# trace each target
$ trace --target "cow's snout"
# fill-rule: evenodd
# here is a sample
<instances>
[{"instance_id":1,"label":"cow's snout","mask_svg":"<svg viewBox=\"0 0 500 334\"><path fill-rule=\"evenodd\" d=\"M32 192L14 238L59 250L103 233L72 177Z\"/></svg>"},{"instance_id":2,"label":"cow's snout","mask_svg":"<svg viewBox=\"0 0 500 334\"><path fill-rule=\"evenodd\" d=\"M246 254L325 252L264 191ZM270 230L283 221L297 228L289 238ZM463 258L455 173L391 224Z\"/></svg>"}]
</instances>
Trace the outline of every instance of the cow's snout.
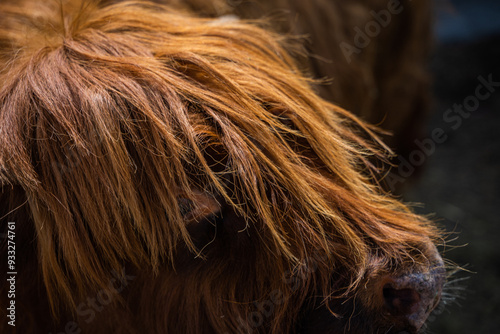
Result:
<instances>
[{"instance_id":1,"label":"cow's snout","mask_svg":"<svg viewBox=\"0 0 500 334\"><path fill-rule=\"evenodd\" d=\"M400 332L417 333L423 326L428 317L434 308L438 305L446 278L446 271L442 259L433 245L427 249L427 255L432 255L426 258L431 259L428 266L419 266L400 272L378 275L373 279L374 283L375 303L382 312L387 323L391 324L392 328L391 332Z\"/></svg>"},{"instance_id":2,"label":"cow's snout","mask_svg":"<svg viewBox=\"0 0 500 334\"><path fill-rule=\"evenodd\" d=\"M382 290L380 294L382 298L383 308L391 322L395 324L395 328L403 328L412 332L416 332L421 329L432 310L436 307L439 302L443 285L445 280L445 270L441 265L426 273L413 273L396 277L384 276L381 286Z\"/></svg>"}]
</instances>

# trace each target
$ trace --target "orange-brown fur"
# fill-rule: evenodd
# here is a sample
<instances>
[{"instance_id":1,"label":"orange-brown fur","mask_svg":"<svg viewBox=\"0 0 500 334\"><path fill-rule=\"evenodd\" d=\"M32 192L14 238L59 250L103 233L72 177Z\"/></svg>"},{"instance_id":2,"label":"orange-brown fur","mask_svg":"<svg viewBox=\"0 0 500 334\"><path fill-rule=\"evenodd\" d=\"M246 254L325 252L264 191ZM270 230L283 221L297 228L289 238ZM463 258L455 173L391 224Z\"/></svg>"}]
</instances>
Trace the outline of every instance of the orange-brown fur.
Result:
<instances>
[{"instance_id":1,"label":"orange-brown fur","mask_svg":"<svg viewBox=\"0 0 500 334\"><path fill-rule=\"evenodd\" d=\"M183 1L169 0L157 0L177 6L185 6L196 12L214 17L233 14L244 19L256 19L266 16L272 18L273 28L281 32L304 35L308 41L307 46L310 56L306 58L299 57L301 64L310 70L316 78L326 78L326 82L315 86L321 96L356 114L369 123L376 124L392 134L382 138L397 153L406 156L411 150L416 148L413 141L421 136L423 123L429 110L430 94L429 85L430 81L427 65L427 61L431 45L431 2L427 0L416 1L404 0L365 0L343 1L319 0L306 1L300 0L187 0ZM366 33L365 28L370 22L380 26L380 32L369 39L368 45L351 54L341 47L342 42L354 47L358 29ZM390 14L389 23L383 27L375 18L373 13L387 12L393 6L398 9L396 14Z\"/></svg>"},{"instance_id":2,"label":"orange-brown fur","mask_svg":"<svg viewBox=\"0 0 500 334\"><path fill-rule=\"evenodd\" d=\"M336 330L341 333L349 327L353 333L374 333L387 325L371 295L364 292L376 275L431 270L438 262L428 244L438 238L438 232L425 218L412 213L406 206L380 191L375 182L377 172L369 161L384 155L368 125L346 111L320 98L285 49L293 49L287 39L247 22L203 19L151 4L120 3L112 6L96 4L59 6L56 2L38 6L26 1L26 6L5 4L0 7L0 227L5 230L7 221L16 221L18 255L18 331L30 333L63 331L66 324L74 319L85 333L236 333L258 304L277 291L284 296L264 323L251 330L264 333L294 333L307 313L324 304L341 320ZM116 272L131 276L130 282L90 321L77 312L82 302L108 288ZM366 315L360 323L347 323L354 309ZM12 329L1 321L2 334ZM1 301L5 302L5 288L1 288Z\"/></svg>"}]
</instances>

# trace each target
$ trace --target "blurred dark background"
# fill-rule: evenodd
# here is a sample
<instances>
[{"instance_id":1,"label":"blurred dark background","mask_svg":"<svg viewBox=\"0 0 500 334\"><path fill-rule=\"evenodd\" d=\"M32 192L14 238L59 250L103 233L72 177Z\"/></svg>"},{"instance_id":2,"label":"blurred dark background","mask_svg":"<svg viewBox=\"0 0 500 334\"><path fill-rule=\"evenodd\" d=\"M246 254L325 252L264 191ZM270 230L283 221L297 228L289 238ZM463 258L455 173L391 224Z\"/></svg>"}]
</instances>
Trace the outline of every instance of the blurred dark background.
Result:
<instances>
[{"instance_id":1,"label":"blurred dark background","mask_svg":"<svg viewBox=\"0 0 500 334\"><path fill-rule=\"evenodd\" d=\"M426 132L429 137L433 129L442 128L448 137L443 144L437 144L435 152L429 155L420 177L407 188L404 197L406 201L422 203L417 210L422 213L435 213L433 218L449 232L449 241L445 251L446 258L466 269L453 276L446 292L456 296L455 301L447 300L444 308L438 309L429 325L428 333L444 334L481 333L500 333L500 218L500 151L500 0L434 0L434 29L435 43L430 65L434 80L433 90L434 96L433 111L427 122ZM466 118L462 118L460 125L445 120L447 110L461 104L475 96L480 76L487 80L491 78L498 85L487 99L480 101L478 107Z\"/></svg>"}]
</instances>

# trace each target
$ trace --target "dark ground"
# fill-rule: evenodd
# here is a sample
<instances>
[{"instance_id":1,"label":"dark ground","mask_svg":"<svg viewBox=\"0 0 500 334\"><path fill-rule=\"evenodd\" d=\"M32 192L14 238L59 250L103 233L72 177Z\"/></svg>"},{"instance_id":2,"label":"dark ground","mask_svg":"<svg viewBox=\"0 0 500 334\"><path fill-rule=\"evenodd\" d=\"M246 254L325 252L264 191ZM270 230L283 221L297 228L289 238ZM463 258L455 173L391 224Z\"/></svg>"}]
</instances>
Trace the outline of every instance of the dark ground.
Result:
<instances>
[{"instance_id":1,"label":"dark ground","mask_svg":"<svg viewBox=\"0 0 500 334\"><path fill-rule=\"evenodd\" d=\"M481 101L479 107L455 130L442 118L446 111L455 104L462 104L468 96L474 96L480 75L487 79L490 74L495 82L500 82L500 33L492 30L487 34L483 33L472 38L442 38L435 50L431 63L434 80L434 107L427 126L427 134L438 127L444 129L448 137L444 143L436 145L436 151L428 156L425 167L417 181L410 185L404 197L406 201L422 203L418 211L424 213L435 213L434 218L449 232L454 232L447 239L459 238L446 247L445 257L468 270L456 274L453 279L465 279L452 285L449 291L458 296L455 302L448 302L444 310L439 309L427 332L437 334L500 333L500 86L486 101ZM443 25L438 25L438 39L444 36Z\"/></svg>"}]
</instances>

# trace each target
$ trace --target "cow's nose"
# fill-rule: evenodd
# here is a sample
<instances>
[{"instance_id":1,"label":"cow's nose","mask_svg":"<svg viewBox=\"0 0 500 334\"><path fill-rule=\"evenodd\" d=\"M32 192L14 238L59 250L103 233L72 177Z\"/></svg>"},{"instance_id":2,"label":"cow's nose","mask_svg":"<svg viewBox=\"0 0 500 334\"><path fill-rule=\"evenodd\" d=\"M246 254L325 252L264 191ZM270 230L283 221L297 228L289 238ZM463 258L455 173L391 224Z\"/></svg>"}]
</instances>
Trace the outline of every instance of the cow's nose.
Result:
<instances>
[{"instance_id":1,"label":"cow's nose","mask_svg":"<svg viewBox=\"0 0 500 334\"><path fill-rule=\"evenodd\" d=\"M422 327L431 312L439 302L443 285L445 280L445 271L442 264L425 273L412 273L394 277L387 276L383 278L381 286L382 290L383 306L390 321L398 328L404 328L412 332L418 332Z\"/></svg>"}]
</instances>

